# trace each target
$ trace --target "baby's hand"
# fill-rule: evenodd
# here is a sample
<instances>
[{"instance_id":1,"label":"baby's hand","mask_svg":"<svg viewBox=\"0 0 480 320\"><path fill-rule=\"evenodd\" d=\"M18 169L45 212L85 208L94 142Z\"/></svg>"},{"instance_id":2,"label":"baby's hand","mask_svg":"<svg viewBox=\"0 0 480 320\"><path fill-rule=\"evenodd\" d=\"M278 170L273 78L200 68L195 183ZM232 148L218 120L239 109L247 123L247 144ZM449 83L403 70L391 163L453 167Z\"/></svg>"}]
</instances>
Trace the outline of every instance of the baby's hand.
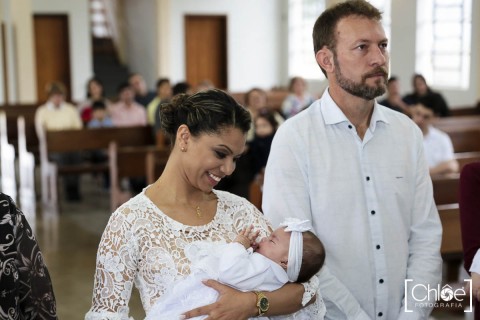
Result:
<instances>
[{"instance_id":1,"label":"baby's hand","mask_svg":"<svg viewBox=\"0 0 480 320\"><path fill-rule=\"evenodd\" d=\"M255 231L253 229L253 225L250 225L250 226L246 228L241 230L241 231L234 241L240 243L247 249L252 246L256 244L255 240L256 240L259 234L259 230Z\"/></svg>"}]
</instances>

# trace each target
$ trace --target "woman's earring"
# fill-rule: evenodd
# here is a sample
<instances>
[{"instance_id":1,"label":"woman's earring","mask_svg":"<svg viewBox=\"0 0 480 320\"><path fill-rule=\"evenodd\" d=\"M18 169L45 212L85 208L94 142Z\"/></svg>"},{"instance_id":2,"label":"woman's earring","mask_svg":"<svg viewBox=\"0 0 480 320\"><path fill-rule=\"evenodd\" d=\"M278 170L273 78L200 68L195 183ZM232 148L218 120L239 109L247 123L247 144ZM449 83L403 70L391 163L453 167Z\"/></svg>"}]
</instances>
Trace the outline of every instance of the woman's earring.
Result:
<instances>
[{"instance_id":1,"label":"woman's earring","mask_svg":"<svg viewBox=\"0 0 480 320\"><path fill-rule=\"evenodd\" d=\"M184 152L186 151L186 148L185 147L181 147L181 151Z\"/></svg>"}]
</instances>

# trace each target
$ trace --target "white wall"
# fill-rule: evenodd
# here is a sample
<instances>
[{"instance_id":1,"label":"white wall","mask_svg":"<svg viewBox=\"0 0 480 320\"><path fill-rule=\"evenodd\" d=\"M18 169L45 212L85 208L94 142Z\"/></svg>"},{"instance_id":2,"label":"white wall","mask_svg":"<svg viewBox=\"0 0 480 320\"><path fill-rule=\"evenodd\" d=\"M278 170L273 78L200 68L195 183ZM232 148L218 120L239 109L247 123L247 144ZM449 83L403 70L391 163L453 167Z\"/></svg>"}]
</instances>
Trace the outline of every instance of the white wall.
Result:
<instances>
[{"instance_id":1,"label":"white wall","mask_svg":"<svg viewBox=\"0 0 480 320\"><path fill-rule=\"evenodd\" d=\"M69 22L70 52L71 73L72 99L78 101L85 99L86 93L86 84L88 80L93 74L91 39L89 13L89 0L76 0L72 1L58 0L32 0L32 7L33 14L67 14Z\"/></svg>"},{"instance_id":2,"label":"white wall","mask_svg":"<svg viewBox=\"0 0 480 320\"><path fill-rule=\"evenodd\" d=\"M281 37L285 37L281 32L281 1L275 0L184 0L180 1L170 0L171 37L170 56L172 57L170 66L171 74L171 80L175 82L185 80L186 73L185 64L184 15L227 15L227 51L228 85L230 91L245 91L254 86L262 87L267 89L278 84L282 79L286 65L282 58Z\"/></svg>"},{"instance_id":3,"label":"white wall","mask_svg":"<svg viewBox=\"0 0 480 320\"><path fill-rule=\"evenodd\" d=\"M123 3L124 17L124 21L120 23L120 29L124 32L126 59L129 70L140 74L144 77L150 89L153 89L158 76L156 67L158 63L157 36L158 29L157 2L152 0L125 0Z\"/></svg>"}]
</instances>

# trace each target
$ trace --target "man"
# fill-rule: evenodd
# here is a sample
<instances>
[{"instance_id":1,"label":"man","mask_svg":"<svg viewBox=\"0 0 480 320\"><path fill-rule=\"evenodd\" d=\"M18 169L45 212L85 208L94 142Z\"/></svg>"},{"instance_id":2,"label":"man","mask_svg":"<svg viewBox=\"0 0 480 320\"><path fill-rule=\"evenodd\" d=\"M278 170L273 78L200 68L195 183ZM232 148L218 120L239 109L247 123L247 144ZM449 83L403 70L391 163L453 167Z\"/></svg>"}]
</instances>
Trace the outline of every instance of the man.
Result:
<instances>
[{"instance_id":1,"label":"man","mask_svg":"<svg viewBox=\"0 0 480 320\"><path fill-rule=\"evenodd\" d=\"M405 115L380 106L374 99L385 92L389 61L386 36L381 25L381 13L366 1L354 0L341 3L325 11L318 19L314 27L313 34L316 61L328 79L329 86L321 98L300 114L286 121L278 130L274 139L266 170L263 201L263 211L275 226L287 216L293 214L298 218L311 220L316 233L326 247L326 263L318 275L320 280L320 289L327 307L326 319L427 319L432 307L422 307L411 294L415 284L436 288L441 279L441 265L440 248L442 229L433 198L432 186L423 151L422 134L416 125ZM426 298L426 291L414 291L417 298Z\"/></svg>"},{"instance_id":2,"label":"man","mask_svg":"<svg viewBox=\"0 0 480 320\"><path fill-rule=\"evenodd\" d=\"M423 104L421 103L416 104L412 109L412 119L419 127L423 134L423 141L426 158L429 166L429 170L431 175L445 174L458 172L459 168L458 161L455 159L453 145L449 136L444 132L432 126L432 123L436 117L434 107L426 100Z\"/></svg>"},{"instance_id":3,"label":"man","mask_svg":"<svg viewBox=\"0 0 480 320\"><path fill-rule=\"evenodd\" d=\"M119 85L117 90L119 99L118 102L110 106L108 111L111 115L112 121L115 127L141 126L147 126L147 116L146 109L141 105L134 101L134 92L131 86L127 83L123 83Z\"/></svg>"},{"instance_id":4,"label":"man","mask_svg":"<svg viewBox=\"0 0 480 320\"><path fill-rule=\"evenodd\" d=\"M130 85L134 92L135 101L146 108L151 101L156 97L156 93L152 91L149 91L146 83L144 79L139 73L134 73L129 76L128 81Z\"/></svg>"},{"instance_id":5,"label":"man","mask_svg":"<svg viewBox=\"0 0 480 320\"><path fill-rule=\"evenodd\" d=\"M387 85L387 97L383 100L379 102L380 104L396 111L401 112L407 115L410 115L410 108L403 100L400 93L400 83L397 77L393 76L389 78Z\"/></svg>"}]
</instances>

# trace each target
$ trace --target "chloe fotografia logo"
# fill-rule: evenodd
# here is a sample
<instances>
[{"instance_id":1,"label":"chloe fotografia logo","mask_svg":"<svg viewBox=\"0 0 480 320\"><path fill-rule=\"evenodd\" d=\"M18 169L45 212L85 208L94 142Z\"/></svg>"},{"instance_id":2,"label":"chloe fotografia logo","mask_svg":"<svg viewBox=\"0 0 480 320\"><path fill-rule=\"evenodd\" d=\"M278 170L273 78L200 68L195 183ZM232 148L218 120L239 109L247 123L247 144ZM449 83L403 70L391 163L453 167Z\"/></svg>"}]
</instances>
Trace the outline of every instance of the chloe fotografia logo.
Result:
<instances>
[{"instance_id":1,"label":"chloe fotografia logo","mask_svg":"<svg viewBox=\"0 0 480 320\"><path fill-rule=\"evenodd\" d=\"M430 284L424 284L418 283L414 284L412 279L405 279L405 312L412 312L416 308L428 307L464 309L464 312L473 312L472 303L473 300L471 290L468 296L466 290L467 286L471 286L472 279L464 279L464 283L463 287L453 288L448 284L443 286L439 285L435 286L431 286Z\"/></svg>"}]
</instances>

